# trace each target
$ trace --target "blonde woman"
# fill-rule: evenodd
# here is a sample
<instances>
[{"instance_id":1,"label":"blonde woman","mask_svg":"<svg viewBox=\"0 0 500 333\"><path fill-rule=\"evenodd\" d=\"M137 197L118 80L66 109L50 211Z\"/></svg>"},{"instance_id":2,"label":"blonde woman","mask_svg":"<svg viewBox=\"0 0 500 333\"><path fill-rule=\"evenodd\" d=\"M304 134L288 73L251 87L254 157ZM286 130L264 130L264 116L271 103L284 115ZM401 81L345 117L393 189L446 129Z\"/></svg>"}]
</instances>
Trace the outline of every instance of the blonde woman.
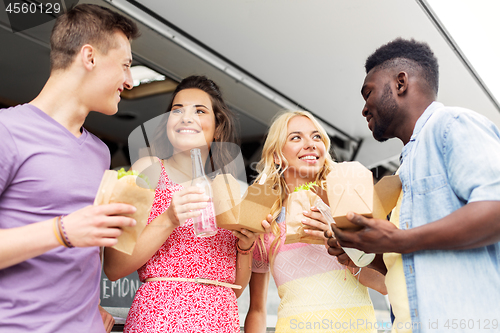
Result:
<instances>
[{"instance_id":1,"label":"blonde woman","mask_svg":"<svg viewBox=\"0 0 500 333\"><path fill-rule=\"evenodd\" d=\"M245 332L266 332L266 303L270 271L276 283L281 301L279 306L276 332L376 332L376 319L366 285L385 294L386 292L382 274L366 268L347 267L338 263L337 258L329 255L324 246L304 243L284 244L286 230L285 217L285 210L288 194L294 191L295 187L314 181L322 187L326 189L326 177L334 164L329 152L331 142L326 132L310 113L302 111L290 111L281 114L275 119L269 130L258 167L259 174L257 181L265 174L272 180L280 192L280 196L273 206L268 220L271 232L262 237L258 247L254 250L253 271L250 283L250 306L245 323ZM322 216L316 208L312 207L310 212L304 212L304 223L324 230L328 227ZM311 235L325 239L322 231L308 231Z\"/></svg>"}]
</instances>

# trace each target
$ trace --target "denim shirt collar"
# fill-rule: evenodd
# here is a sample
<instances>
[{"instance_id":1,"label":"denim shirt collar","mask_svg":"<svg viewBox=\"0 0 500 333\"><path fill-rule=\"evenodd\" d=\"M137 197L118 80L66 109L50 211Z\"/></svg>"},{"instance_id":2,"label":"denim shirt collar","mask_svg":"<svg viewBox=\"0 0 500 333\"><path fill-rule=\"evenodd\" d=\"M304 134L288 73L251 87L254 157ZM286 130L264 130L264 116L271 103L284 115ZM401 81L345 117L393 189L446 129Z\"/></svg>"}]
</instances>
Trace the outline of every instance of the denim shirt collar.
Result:
<instances>
[{"instance_id":1,"label":"denim shirt collar","mask_svg":"<svg viewBox=\"0 0 500 333\"><path fill-rule=\"evenodd\" d=\"M403 147L402 152L400 156L400 163L406 156L411 147L418 136L421 130L425 124L432 115L434 111L445 106L439 102L433 101L426 109L416 122L412 135L409 142Z\"/></svg>"}]
</instances>

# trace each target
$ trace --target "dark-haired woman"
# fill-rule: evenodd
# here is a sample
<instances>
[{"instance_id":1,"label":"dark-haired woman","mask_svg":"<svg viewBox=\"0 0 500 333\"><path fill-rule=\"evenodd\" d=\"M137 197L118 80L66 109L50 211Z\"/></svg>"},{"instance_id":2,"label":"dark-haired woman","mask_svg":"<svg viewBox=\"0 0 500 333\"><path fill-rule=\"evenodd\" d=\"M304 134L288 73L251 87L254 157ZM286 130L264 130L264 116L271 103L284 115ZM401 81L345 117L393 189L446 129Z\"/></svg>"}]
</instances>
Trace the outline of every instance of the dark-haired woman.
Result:
<instances>
[{"instance_id":1,"label":"dark-haired woman","mask_svg":"<svg viewBox=\"0 0 500 333\"><path fill-rule=\"evenodd\" d=\"M251 257L250 253L256 237L254 233L246 230L234 231L219 229L215 235L210 237L195 237L192 218L200 214L198 210L206 207L208 198L196 186L191 186L191 164L190 149L200 148L203 162L209 161L217 169L229 162L224 149L219 143L235 141L232 115L223 100L219 89L215 83L203 76L192 76L183 80L174 92L168 115L160 123L154 147L155 157L142 158L133 165L133 169L140 170L153 169L156 162L159 179L147 227L143 231L131 256L119 252L113 249L106 249L105 271L109 279L115 280L138 270L140 280L145 282L138 290L127 318L124 332L240 332L237 299L248 283L250 276ZM197 278L206 279L202 285ZM239 285L243 289L232 289Z\"/></svg>"}]
</instances>

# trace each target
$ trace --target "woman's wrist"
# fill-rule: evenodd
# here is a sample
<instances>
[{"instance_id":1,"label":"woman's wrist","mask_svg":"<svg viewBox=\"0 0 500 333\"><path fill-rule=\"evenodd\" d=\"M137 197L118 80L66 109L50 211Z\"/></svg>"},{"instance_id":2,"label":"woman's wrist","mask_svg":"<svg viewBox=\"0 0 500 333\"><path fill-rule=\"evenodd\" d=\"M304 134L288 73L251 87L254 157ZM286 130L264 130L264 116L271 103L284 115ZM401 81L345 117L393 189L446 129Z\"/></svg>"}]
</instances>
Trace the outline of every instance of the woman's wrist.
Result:
<instances>
[{"instance_id":1,"label":"woman's wrist","mask_svg":"<svg viewBox=\"0 0 500 333\"><path fill-rule=\"evenodd\" d=\"M167 211L165 211L165 212L157 216L150 224L158 226L163 228L164 229L160 229L163 233L167 233L168 234L172 233L174 229L179 225L172 221L172 217L169 215Z\"/></svg>"},{"instance_id":2,"label":"woman's wrist","mask_svg":"<svg viewBox=\"0 0 500 333\"><path fill-rule=\"evenodd\" d=\"M237 243L237 249L238 253L242 254L243 255L247 255L253 252L254 248L255 248L256 242L254 241L251 246L247 249L242 249L239 244L239 240Z\"/></svg>"}]
</instances>

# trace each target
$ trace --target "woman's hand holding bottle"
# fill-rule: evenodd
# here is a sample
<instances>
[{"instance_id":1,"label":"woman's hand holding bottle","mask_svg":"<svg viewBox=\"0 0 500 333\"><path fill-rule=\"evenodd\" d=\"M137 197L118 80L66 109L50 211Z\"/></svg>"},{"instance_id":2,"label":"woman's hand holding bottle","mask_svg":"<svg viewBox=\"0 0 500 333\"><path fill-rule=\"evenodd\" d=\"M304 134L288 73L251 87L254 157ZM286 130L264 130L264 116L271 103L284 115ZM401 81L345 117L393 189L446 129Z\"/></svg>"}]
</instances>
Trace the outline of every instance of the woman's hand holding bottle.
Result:
<instances>
[{"instance_id":1,"label":"woman's hand holding bottle","mask_svg":"<svg viewBox=\"0 0 500 333\"><path fill-rule=\"evenodd\" d=\"M200 215L200 209L206 208L208 203L209 198L200 187L191 186L174 193L170 205L164 214L166 214L170 222L174 228L185 223L187 219L193 218Z\"/></svg>"}]
</instances>

